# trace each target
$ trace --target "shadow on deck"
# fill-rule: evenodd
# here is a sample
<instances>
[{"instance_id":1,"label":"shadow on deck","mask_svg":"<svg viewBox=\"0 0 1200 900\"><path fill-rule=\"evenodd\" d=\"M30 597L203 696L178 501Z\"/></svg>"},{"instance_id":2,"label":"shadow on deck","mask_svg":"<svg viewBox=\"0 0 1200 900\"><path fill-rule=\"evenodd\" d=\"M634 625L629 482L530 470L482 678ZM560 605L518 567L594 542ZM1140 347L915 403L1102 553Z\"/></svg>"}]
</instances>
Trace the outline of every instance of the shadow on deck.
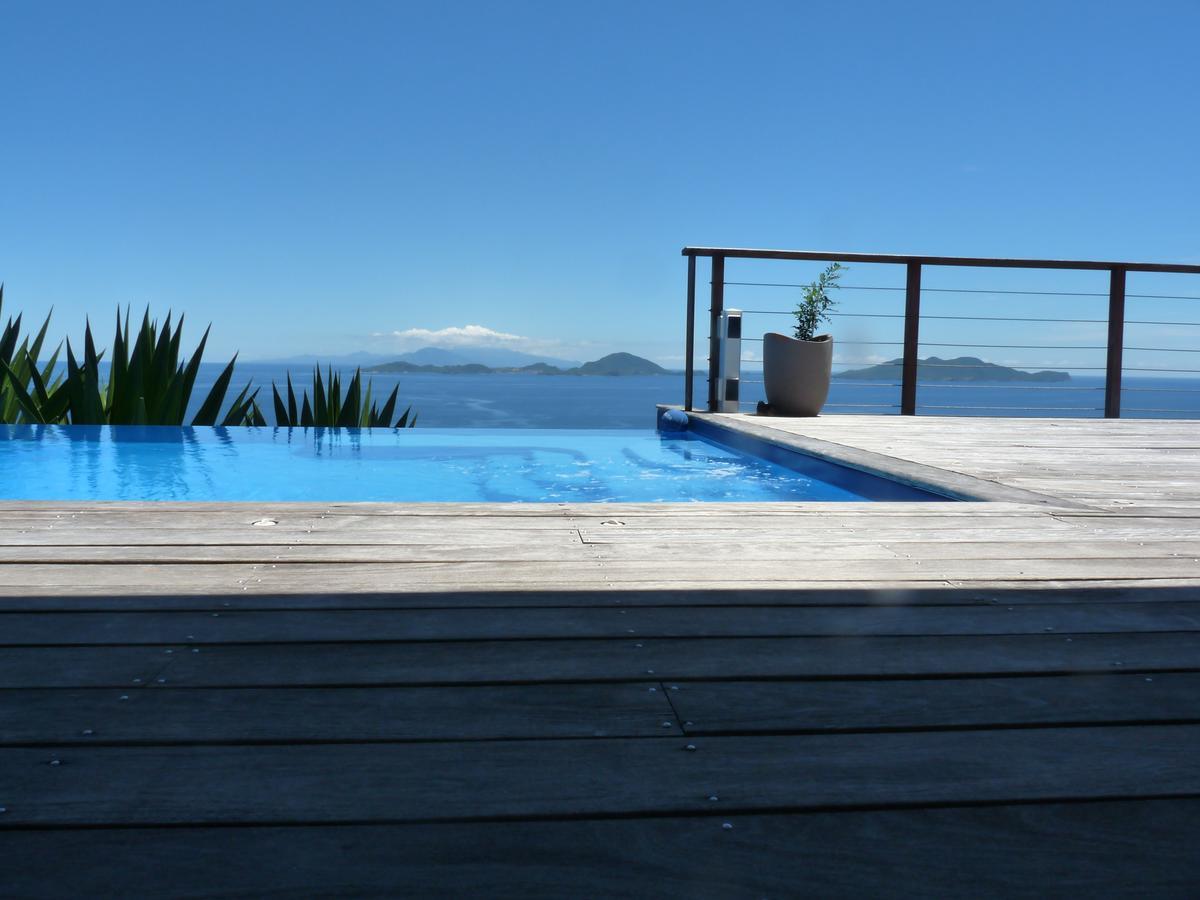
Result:
<instances>
[{"instance_id":1,"label":"shadow on deck","mask_svg":"<svg viewBox=\"0 0 1200 900\"><path fill-rule=\"evenodd\" d=\"M1069 589L762 590L208 594L8 596L0 602L0 854L10 860L4 892L13 896L439 893L502 896L893 894L1075 892L1184 896L1200 881L1200 589L1134 586Z\"/></svg>"}]
</instances>

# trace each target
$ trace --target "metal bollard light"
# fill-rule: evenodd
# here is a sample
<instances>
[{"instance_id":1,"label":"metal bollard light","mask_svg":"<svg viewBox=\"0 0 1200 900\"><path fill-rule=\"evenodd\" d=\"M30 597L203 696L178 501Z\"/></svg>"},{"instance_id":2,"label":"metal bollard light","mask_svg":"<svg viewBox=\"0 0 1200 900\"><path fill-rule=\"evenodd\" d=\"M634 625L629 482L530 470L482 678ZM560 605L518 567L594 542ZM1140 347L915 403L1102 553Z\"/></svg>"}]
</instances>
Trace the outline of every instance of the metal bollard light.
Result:
<instances>
[{"instance_id":1,"label":"metal bollard light","mask_svg":"<svg viewBox=\"0 0 1200 900\"><path fill-rule=\"evenodd\" d=\"M739 409L740 366L741 358L742 310L726 309L721 312L719 336L720 341L718 375L717 404L717 412L736 413Z\"/></svg>"}]
</instances>

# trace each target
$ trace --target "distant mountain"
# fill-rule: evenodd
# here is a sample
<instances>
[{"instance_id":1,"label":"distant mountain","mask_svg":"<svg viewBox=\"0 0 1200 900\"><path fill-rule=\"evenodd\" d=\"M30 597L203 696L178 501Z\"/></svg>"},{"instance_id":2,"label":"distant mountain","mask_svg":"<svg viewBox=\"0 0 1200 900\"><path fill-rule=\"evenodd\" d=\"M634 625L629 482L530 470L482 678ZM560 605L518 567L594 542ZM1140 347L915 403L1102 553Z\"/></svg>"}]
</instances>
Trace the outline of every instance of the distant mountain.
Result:
<instances>
[{"instance_id":1,"label":"distant mountain","mask_svg":"<svg viewBox=\"0 0 1200 900\"><path fill-rule=\"evenodd\" d=\"M614 353L597 360L568 368L563 368L544 362L540 362L519 366L488 366L477 363L461 363L433 364L413 362L411 358L414 354L405 354L409 357L365 369L369 372L460 374L480 374L491 373L589 376L599 375L610 376L653 375L674 374L649 360L627 353ZM419 358L429 359L431 355L427 354Z\"/></svg>"},{"instance_id":2,"label":"distant mountain","mask_svg":"<svg viewBox=\"0 0 1200 900\"><path fill-rule=\"evenodd\" d=\"M431 346L389 358L393 360L413 363L419 365L448 366L475 364L496 368L510 368L542 363L561 368L571 368L579 365L578 361L531 354L504 348L472 348L468 347L451 349Z\"/></svg>"},{"instance_id":3,"label":"distant mountain","mask_svg":"<svg viewBox=\"0 0 1200 900\"><path fill-rule=\"evenodd\" d=\"M463 348L451 349L431 346L399 355L392 353L359 352L340 355L324 355L302 354L289 357L254 361L269 364L299 366L311 366L319 362L322 366L331 365L335 368L347 369L357 367L370 367L394 361L408 362L420 366L455 366L476 365L498 368L512 368L542 363L565 369L573 368L581 365L578 361L525 353L504 348Z\"/></svg>"},{"instance_id":4,"label":"distant mountain","mask_svg":"<svg viewBox=\"0 0 1200 900\"><path fill-rule=\"evenodd\" d=\"M585 363L576 370L571 370L567 374L594 375L653 375L668 374L667 370L649 360L627 353L620 352L607 355L598 360Z\"/></svg>"},{"instance_id":5,"label":"distant mountain","mask_svg":"<svg viewBox=\"0 0 1200 900\"><path fill-rule=\"evenodd\" d=\"M1070 381L1069 372L1046 370L1030 372L983 361L974 357L960 357L952 359L929 358L918 361L918 376L922 381L963 382L1029 382L1058 383ZM850 370L834 374L834 378L863 379L900 379L902 371L902 359L895 360L861 369Z\"/></svg>"}]
</instances>

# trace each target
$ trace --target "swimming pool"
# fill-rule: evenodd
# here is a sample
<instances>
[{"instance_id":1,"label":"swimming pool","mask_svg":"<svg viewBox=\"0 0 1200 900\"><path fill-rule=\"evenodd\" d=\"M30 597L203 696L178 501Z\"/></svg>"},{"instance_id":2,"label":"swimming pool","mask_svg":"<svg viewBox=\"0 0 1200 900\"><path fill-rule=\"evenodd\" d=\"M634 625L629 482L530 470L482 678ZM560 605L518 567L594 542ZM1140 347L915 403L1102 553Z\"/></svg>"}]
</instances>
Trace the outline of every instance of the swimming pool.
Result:
<instances>
[{"instance_id":1,"label":"swimming pool","mask_svg":"<svg viewBox=\"0 0 1200 900\"><path fill-rule=\"evenodd\" d=\"M668 435L649 430L436 429L377 430L236 428L0 426L0 500L340 501L580 502L940 500L944 498L895 482L805 456L800 464L781 464L731 449L688 432Z\"/></svg>"}]
</instances>

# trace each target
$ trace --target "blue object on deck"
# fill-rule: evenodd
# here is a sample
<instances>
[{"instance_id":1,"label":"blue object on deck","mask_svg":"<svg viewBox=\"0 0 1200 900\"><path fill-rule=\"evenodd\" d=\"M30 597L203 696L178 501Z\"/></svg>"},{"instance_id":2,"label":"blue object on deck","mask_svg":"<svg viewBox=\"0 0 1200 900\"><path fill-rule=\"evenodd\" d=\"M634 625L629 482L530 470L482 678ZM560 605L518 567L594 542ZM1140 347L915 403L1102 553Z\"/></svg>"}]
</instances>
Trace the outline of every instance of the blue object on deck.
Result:
<instances>
[{"instance_id":1,"label":"blue object on deck","mask_svg":"<svg viewBox=\"0 0 1200 900\"><path fill-rule=\"evenodd\" d=\"M689 422L689 418L687 414L681 410L675 409L668 409L659 416L658 423L659 430L663 432L673 432L684 431L688 428Z\"/></svg>"}]
</instances>

